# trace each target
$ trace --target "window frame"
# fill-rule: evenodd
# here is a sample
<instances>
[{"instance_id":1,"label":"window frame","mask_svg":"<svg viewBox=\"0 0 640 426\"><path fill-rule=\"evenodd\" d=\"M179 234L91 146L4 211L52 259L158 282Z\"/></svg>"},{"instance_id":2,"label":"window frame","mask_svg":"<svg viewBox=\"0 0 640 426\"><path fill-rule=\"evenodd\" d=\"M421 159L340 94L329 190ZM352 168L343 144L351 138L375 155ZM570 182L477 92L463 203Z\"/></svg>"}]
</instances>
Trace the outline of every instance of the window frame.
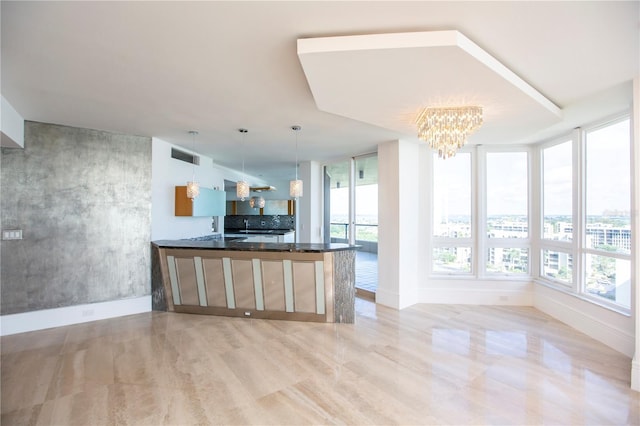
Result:
<instances>
[{"instance_id":1,"label":"window frame","mask_svg":"<svg viewBox=\"0 0 640 426\"><path fill-rule=\"evenodd\" d=\"M627 113L603 119L580 128L576 128L568 135L550 140L536 145L537 152L536 157L539 162L537 183L540 187L538 217L539 230L536 243L539 264L534 279L536 283L545 285L595 304L626 315L630 315L631 307L627 307L601 297L586 292L586 255L602 256L616 259L629 260L633 269L633 243L629 254L600 250L586 247L587 216L586 211L586 156L587 134L616 124L631 119L631 114ZM572 142L572 221L573 229L571 242L547 239L543 238L544 215L544 163L543 152L546 148L567 142L570 138ZM572 258L572 282L569 287L564 281L554 279L544 276L543 250L550 250L568 253ZM632 209L633 184L633 158L629 154L630 168L630 186L629 201ZM629 149L631 155L632 149L632 139L630 130ZM631 224L631 241L633 242L635 230Z\"/></svg>"},{"instance_id":2,"label":"window frame","mask_svg":"<svg viewBox=\"0 0 640 426\"><path fill-rule=\"evenodd\" d=\"M533 150L531 146L521 145L511 145L507 146L478 146L478 190L481 195L478 199L478 255L479 272L478 277L483 278L517 280L530 280L532 276L531 260L533 256L532 247L533 188L532 184L533 156ZM488 192L487 171L487 155L498 153L522 153L526 153L527 175L527 238L487 238L488 228L487 196ZM526 273L494 272L487 271L488 253L491 248L505 248L526 249L528 253Z\"/></svg>"},{"instance_id":3,"label":"window frame","mask_svg":"<svg viewBox=\"0 0 640 426\"><path fill-rule=\"evenodd\" d=\"M434 156L438 155L431 150L428 151L429 170L431 205L429 217L429 223L428 227L430 236L428 250L430 261L428 264L429 275L436 278L469 278L476 277L478 265L477 258L477 243L478 228L476 208L477 200L477 189L474 183L474 178L477 174L477 150L475 146L468 146L459 150L458 154L470 154L470 168L469 181L470 189L470 224L471 230L469 238L459 238L436 236L434 234L434 222L435 190L434 186L436 181L435 178ZM444 248L469 248L471 252L470 272L442 272L434 270L434 253L435 249Z\"/></svg>"},{"instance_id":4,"label":"window frame","mask_svg":"<svg viewBox=\"0 0 640 426\"><path fill-rule=\"evenodd\" d=\"M608 252L604 250L587 247L587 190L586 186L587 180L587 138L588 134L620 123L629 120L629 126L629 201L630 215L632 210L633 176L633 166L632 149L633 139L631 134L632 130L632 120L630 114L622 114L589 125L579 129L580 135L580 188L579 192L580 196L579 213L580 220L579 239L580 245L578 249L579 257L579 281L576 286L576 291L579 296L594 303L629 315L631 311L631 306L627 307L587 292L586 287L587 282L586 259L587 255L593 255L629 261L633 269L633 243L631 245L629 253ZM635 230L630 223L631 241L633 242Z\"/></svg>"},{"instance_id":5,"label":"window frame","mask_svg":"<svg viewBox=\"0 0 640 426\"><path fill-rule=\"evenodd\" d=\"M631 210L633 210L635 184L634 180L635 168L633 153L633 121L630 111L605 118L550 139L528 145L488 146L466 146L458 152L470 153L471 201L471 238L434 237L434 155L429 149L427 163L430 170L423 176L430 179L428 222L427 252L431 258L427 268L428 275L435 279L467 280L471 279L518 282L527 281L546 286L593 304L624 315L630 315L631 308L586 291L586 256L593 255L625 260L630 262L632 294L636 284L633 277L635 253L634 243L637 230L631 216L631 244L629 253L610 252L586 247L586 146L588 133L628 120L630 124L629 141L630 190L629 197ZM513 152L528 151L528 162L528 238L487 238L487 155L496 152ZM571 205L572 235L571 241L544 239L544 149L571 141ZM528 274L493 272L487 272L487 264L490 248L520 248L528 250ZM471 249L471 272L435 272L433 256L435 248L462 247ZM571 257L571 282L544 276L543 250L564 253Z\"/></svg>"},{"instance_id":6,"label":"window frame","mask_svg":"<svg viewBox=\"0 0 640 426\"><path fill-rule=\"evenodd\" d=\"M455 238L434 236L434 220L433 216L435 175L433 166L434 158L433 153L429 153L431 189L431 205L429 223L430 244L427 249L431 259L429 263L429 276L439 279L443 278L462 279L469 278L514 281L531 281L534 271L532 264L535 255L532 242L534 209L532 200L533 188L533 167L534 150L532 146L524 145L511 145L507 146L470 146L463 148L458 152L470 154L471 220L470 218L471 238ZM527 220L528 234L526 238L487 238L486 185L486 172L487 154L496 153L509 153L525 152L527 159ZM488 251L493 248L522 249L527 250L527 273L495 272L487 271ZM445 273L434 270L434 263L433 254L435 249L452 247L471 248L471 267L469 272L451 272Z\"/></svg>"}]
</instances>

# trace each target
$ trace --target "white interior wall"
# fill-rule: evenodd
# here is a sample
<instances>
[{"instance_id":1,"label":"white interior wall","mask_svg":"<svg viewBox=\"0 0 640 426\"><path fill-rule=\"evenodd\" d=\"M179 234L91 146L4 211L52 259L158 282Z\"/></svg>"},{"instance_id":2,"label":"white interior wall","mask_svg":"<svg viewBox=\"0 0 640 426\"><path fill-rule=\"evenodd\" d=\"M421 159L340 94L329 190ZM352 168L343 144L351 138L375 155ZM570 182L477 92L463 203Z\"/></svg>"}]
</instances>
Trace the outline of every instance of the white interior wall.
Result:
<instances>
[{"instance_id":1,"label":"white interior wall","mask_svg":"<svg viewBox=\"0 0 640 426\"><path fill-rule=\"evenodd\" d=\"M417 294L420 258L422 254L419 249L419 224L422 219L416 208L421 192L414 187L419 181L419 167L418 152L419 148L418 143L398 140L379 145L378 152L378 285L376 293L376 303L400 309L419 302Z\"/></svg>"},{"instance_id":2,"label":"white interior wall","mask_svg":"<svg viewBox=\"0 0 640 426\"><path fill-rule=\"evenodd\" d=\"M635 338L635 350L632 362L631 384L631 388L640 392L640 283L640 235L638 235L638 230L640 226L640 74L634 79L633 86L632 131L632 156L633 160L632 205L633 251L632 271L633 283L631 297L631 310L634 320L632 326L634 330Z\"/></svg>"},{"instance_id":3,"label":"white interior wall","mask_svg":"<svg viewBox=\"0 0 640 426\"><path fill-rule=\"evenodd\" d=\"M297 242L302 243L323 243L323 207L324 203L323 194L323 180L322 167L319 162L312 161L300 162L299 174L299 178L304 181L303 196L297 200L297 215L296 234Z\"/></svg>"},{"instance_id":4,"label":"white interior wall","mask_svg":"<svg viewBox=\"0 0 640 426\"><path fill-rule=\"evenodd\" d=\"M533 306L537 309L614 349L630 357L634 355L634 340L633 321L630 316L618 313L575 296L541 284L536 284L534 290L534 301Z\"/></svg>"},{"instance_id":5,"label":"white interior wall","mask_svg":"<svg viewBox=\"0 0 640 426\"><path fill-rule=\"evenodd\" d=\"M188 238L212 234L212 217L176 217L174 213L175 193L175 186L182 186L192 179L194 165L183 161L171 158L171 148L175 147L186 152L184 148L176 146L157 138L152 138L152 205L151 236L152 240ZM200 155L200 164L195 167L196 180L202 187L224 189L224 169L215 166L211 158ZM224 223L224 217L219 218L219 229L223 229Z\"/></svg>"},{"instance_id":6,"label":"white interior wall","mask_svg":"<svg viewBox=\"0 0 640 426\"><path fill-rule=\"evenodd\" d=\"M0 96L0 146L12 148L24 148L24 119L3 96Z\"/></svg>"}]
</instances>

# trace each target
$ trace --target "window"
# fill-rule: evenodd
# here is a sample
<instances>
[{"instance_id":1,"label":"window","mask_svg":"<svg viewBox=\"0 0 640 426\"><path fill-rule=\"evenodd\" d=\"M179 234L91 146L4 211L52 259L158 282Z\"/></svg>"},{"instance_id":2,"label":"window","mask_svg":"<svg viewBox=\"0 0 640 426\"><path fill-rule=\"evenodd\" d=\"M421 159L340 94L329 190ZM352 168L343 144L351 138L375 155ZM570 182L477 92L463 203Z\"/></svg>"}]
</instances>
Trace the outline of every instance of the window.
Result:
<instances>
[{"instance_id":1,"label":"window","mask_svg":"<svg viewBox=\"0 0 640 426\"><path fill-rule=\"evenodd\" d=\"M541 149L542 171L542 220L540 260L540 279L597 302L603 305L625 310L630 309L631 263L631 169L630 124L629 117L585 130L577 129L569 140Z\"/></svg>"},{"instance_id":2,"label":"window","mask_svg":"<svg viewBox=\"0 0 640 426\"><path fill-rule=\"evenodd\" d=\"M487 238L528 238L528 175L527 152L501 152L495 153L491 152L486 154L486 176L487 186L486 195L487 211L486 215L487 223Z\"/></svg>"},{"instance_id":3,"label":"window","mask_svg":"<svg viewBox=\"0 0 640 426\"><path fill-rule=\"evenodd\" d=\"M586 132L584 149L585 155L585 181L584 248L584 291L589 295L630 309L631 224L630 219L631 204L630 197L631 185L630 162L630 120L626 119Z\"/></svg>"},{"instance_id":4,"label":"window","mask_svg":"<svg viewBox=\"0 0 640 426\"><path fill-rule=\"evenodd\" d=\"M517 148L510 147L507 151L503 148L489 150L482 148L457 153L455 157L443 160L433 153L432 207L432 269L433 274L485 276L489 275L530 276L529 262L531 253L531 243L529 227L529 197L530 151L529 147ZM476 211L473 190L476 186L480 189L478 204L486 207ZM478 235L485 237L476 241ZM475 162L479 165L476 173Z\"/></svg>"},{"instance_id":5,"label":"window","mask_svg":"<svg viewBox=\"0 0 640 426\"><path fill-rule=\"evenodd\" d=\"M544 239L563 241L571 241L573 232L573 217L572 206L573 194L572 141L569 140L542 150L543 171L543 200L542 204L543 214L542 235Z\"/></svg>"},{"instance_id":6,"label":"window","mask_svg":"<svg viewBox=\"0 0 640 426\"><path fill-rule=\"evenodd\" d=\"M472 233L471 224L471 153L458 153L456 156L445 160L438 158L437 154L434 154L433 180L434 206L433 212L434 224L433 222L434 236L438 237L459 238L470 238Z\"/></svg>"},{"instance_id":7,"label":"window","mask_svg":"<svg viewBox=\"0 0 640 426\"><path fill-rule=\"evenodd\" d=\"M445 160L438 158L437 154L433 153L433 177L432 181L433 201L433 232L432 271L437 274L448 274L471 273L472 267L473 226L472 221L472 157L470 152L459 152L453 157Z\"/></svg>"},{"instance_id":8,"label":"window","mask_svg":"<svg viewBox=\"0 0 640 426\"><path fill-rule=\"evenodd\" d=\"M488 274L511 275L529 275L529 217L528 213L529 179L528 150L508 152L488 152L484 154L486 182L484 191L486 207L484 215L485 219L485 235L486 255L484 272Z\"/></svg>"},{"instance_id":9,"label":"window","mask_svg":"<svg viewBox=\"0 0 640 426\"><path fill-rule=\"evenodd\" d=\"M566 252L543 249L541 265L542 269L542 276L547 279L566 286L571 286L573 281L573 261L571 253Z\"/></svg>"},{"instance_id":10,"label":"window","mask_svg":"<svg viewBox=\"0 0 640 426\"><path fill-rule=\"evenodd\" d=\"M525 248L516 248L494 247L488 249L486 267L486 273L509 274L528 274L529 272L528 266L529 250Z\"/></svg>"},{"instance_id":11,"label":"window","mask_svg":"<svg viewBox=\"0 0 640 426\"><path fill-rule=\"evenodd\" d=\"M433 249L433 272L440 273L471 273L471 247L438 247Z\"/></svg>"}]
</instances>

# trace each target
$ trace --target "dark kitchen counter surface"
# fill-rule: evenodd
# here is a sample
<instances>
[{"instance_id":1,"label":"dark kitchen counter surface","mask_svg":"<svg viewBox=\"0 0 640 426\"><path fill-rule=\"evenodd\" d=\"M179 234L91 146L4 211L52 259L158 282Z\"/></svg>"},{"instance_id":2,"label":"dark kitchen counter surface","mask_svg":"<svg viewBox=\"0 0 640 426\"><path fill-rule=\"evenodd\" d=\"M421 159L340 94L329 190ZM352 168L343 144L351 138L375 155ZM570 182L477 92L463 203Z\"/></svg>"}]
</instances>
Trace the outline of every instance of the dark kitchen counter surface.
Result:
<instances>
[{"instance_id":1,"label":"dark kitchen counter surface","mask_svg":"<svg viewBox=\"0 0 640 426\"><path fill-rule=\"evenodd\" d=\"M326 244L304 243L266 243L234 241L227 241L220 239L214 240L162 240L154 241L151 243L161 248L190 249L223 250L238 251L260 251L283 252L327 252L358 249L361 246L336 243Z\"/></svg>"}]
</instances>

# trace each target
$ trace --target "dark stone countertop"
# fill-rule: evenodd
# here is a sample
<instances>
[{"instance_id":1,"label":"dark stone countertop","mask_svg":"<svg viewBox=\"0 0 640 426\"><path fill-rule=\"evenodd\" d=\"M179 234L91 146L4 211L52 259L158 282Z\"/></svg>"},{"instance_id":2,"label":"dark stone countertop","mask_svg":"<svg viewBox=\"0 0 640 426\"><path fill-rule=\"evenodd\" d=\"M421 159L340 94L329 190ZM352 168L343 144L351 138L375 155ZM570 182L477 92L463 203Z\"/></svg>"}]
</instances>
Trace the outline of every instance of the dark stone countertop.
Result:
<instances>
[{"instance_id":1,"label":"dark stone countertop","mask_svg":"<svg viewBox=\"0 0 640 426\"><path fill-rule=\"evenodd\" d=\"M326 244L298 243L265 243L232 241L219 240L202 240L198 241L194 240L162 240L154 241L151 243L161 248L194 249L222 250L239 251L260 251L283 252L327 252L358 249L361 246L336 243Z\"/></svg>"}]
</instances>

